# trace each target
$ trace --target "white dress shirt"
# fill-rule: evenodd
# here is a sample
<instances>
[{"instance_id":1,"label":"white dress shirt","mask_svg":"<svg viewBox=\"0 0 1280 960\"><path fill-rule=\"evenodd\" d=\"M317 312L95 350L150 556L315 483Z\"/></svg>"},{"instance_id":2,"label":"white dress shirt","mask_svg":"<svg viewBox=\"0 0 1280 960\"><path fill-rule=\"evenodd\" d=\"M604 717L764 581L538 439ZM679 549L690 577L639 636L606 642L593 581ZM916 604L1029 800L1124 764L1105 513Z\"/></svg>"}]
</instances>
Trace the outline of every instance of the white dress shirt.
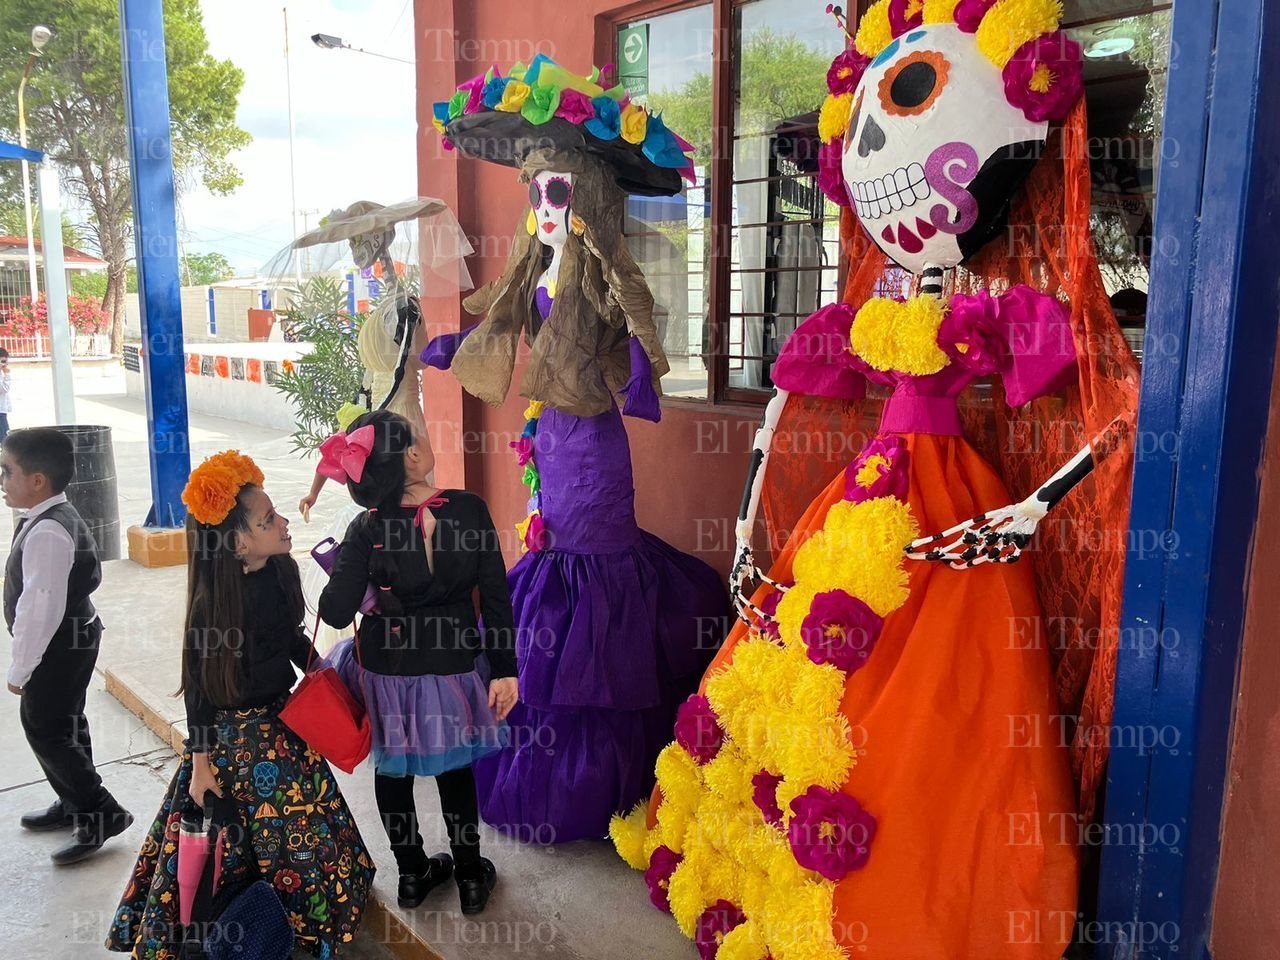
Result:
<instances>
[{"instance_id":1,"label":"white dress shirt","mask_svg":"<svg viewBox=\"0 0 1280 960\"><path fill-rule=\"evenodd\" d=\"M7 369L0 369L0 413L12 413L11 385L11 372Z\"/></svg>"},{"instance_id":2,"label":"white dress shirt","mask_svg":"<svg viewBox=\"0 0 1280 960\"><path fill-rule=\"evenodd\" d=\"M47 651L49 643L65 616L69 575L75 559L75 544L70 534L57 522L35 523L35 519L55 505L67 502L65 494L60 493L19 514L26 524L13 545L23 547L22 567L23 589L17 604L13 628L12 664L8 673L8 682L16 687L24 687Z\"/></svg>"}]
</instances>

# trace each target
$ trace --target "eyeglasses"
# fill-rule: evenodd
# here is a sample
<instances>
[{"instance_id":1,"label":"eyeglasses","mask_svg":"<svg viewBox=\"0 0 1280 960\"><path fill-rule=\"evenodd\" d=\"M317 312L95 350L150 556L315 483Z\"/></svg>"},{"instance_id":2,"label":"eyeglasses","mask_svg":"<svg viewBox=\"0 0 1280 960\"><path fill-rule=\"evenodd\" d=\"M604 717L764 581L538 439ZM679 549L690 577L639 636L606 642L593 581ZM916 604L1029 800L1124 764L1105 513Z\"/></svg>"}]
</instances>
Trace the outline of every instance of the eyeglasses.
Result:
<instances>
[{"instance_id":1,"label":"eyeglasses","mask_svg":"<svg viewBox=\"0 0 1280 960\"><path fill-rule=\"evenodd\" d=\"M572 185L564 177L552 177L547 182L545 190L545 200L553 208L562 209L568 206L572 192ZM531 207L536 208L542 205L543 199L543 192L537 180L531 180L529 194Z\"/></svg>"}]
</instances>

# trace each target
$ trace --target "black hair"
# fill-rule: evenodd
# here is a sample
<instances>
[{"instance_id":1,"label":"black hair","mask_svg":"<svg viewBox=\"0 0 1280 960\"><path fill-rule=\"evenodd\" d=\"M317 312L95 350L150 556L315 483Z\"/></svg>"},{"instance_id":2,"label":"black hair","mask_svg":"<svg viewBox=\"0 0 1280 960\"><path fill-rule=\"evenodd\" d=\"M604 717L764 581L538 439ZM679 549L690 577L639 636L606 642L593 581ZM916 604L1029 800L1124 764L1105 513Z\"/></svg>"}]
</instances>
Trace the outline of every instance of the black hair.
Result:
<instances>
[{"instance_id":1,"label":"black hair","mask_svg":"<svg viewBox=\"0 0 1280 960\"><path fill-rule=\"evenodd\" d=\"M1 346L0 348L0 358L6 359L10 357L9 351Z\"/></svg>"},{"instance_id":2,"label":"black hair","mask_svg":"<svg viewBox=\"0 0 1280 960\"><path fill-rule=\"evenodd\" d=\"M395 566L386 548L387 538L386 514L400 505L406 486L404 454L414 443L413 429L408 420L399 414L383 409L363 414L348 426L348 435L366 426L374 428L374 445L366 460L360 481L348 480L348 489L354 501L366 509L364 521L373 543L370 559L370 580L379 589L378 606L380 614L393 618L403 616L403 606L391 589L396 573Z\"/></svg>"},{"instance_id":3,"label":"black hair","mask_svg":"<svg viewBox=\"0 0 1280 960\"><path fill-rule=\"evenodd\" d=\"M37 427L13 430L3 440L3 449L9 453L26 474L41 473L47 477L55 494L63 492L73 479L75 471L74 444L68 435L52 427Z\"/></svg>"},{"instance_id":4,"label":"black hair","mask_svg":"<svg viewBox=\"0 0 1280 960\"><path fill-rule=\"evenodd\" d=\"M184 645L179 693L198 688L216 706L234 706L246 681L242 642L249 628L245 607L243 562L235 554L235 532L248 532L250 524L246 501L247 494L257 487L245 483L237 493L235 505L219 525L202 524L188 513L186 532L188 560L188 584L185 623L187 641ZM290 554L269 557L266 568L282 587L291 622L301 623L306 614L298 565Z\"/></svg>"}]
</instances>

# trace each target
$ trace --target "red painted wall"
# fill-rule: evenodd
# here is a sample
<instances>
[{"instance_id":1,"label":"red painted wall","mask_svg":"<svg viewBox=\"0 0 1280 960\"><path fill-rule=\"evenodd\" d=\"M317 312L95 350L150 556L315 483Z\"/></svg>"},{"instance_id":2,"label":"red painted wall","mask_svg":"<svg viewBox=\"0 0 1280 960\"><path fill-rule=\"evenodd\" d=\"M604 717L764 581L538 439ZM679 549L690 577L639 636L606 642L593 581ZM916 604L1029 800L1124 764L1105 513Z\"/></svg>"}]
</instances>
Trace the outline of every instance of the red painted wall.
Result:
<instances>
[{"instance_id":1,"label":"red painted wall","mask_svg":"<svg viewBox=\"0 0 1280 960\"><path fill-rule=\"evenodd\" d=\"M496 64L502 69L542 52L580 73L606 61L612 11L627 9L613 0L583 0L563 5L556 16L547 16L547 5L510 0L415 0L419 144L419 193L444 199L455 211L478 253L468 260L477 287L500 274L514 234L527 212L527 192L513 169L459 157L444 149L431 124L431 104L449 97L457 85ZM697 402L665 400L660 425L626 418L631 443L638 519L644 528L727 572L732 562L733 529L759 409L718 406ZM520 434L526 401L513 393L501 408L493 409L463 394L449 373L430 370L425 372L425 405L437 456L437 481L446 486L463 486L484 496L505 539L504 548L509 563L520 555L512 524L524 517L527 492L507 442ZM476 321L461 309L461 296L426 300L424 310L430 334L462 328ZM513 385L519 382L523 363L518 360Z\"/></svg>"},{"instance_id":2,"label":"red painted wall","mask_svg":"<svg viewBox=\"0 0 1280 960\"><path fill-rule=\"evenodd\" d=\"M1242 661L1235 717L1212 936L1213 956L1219 960L1274 960L1280 940L1280 812L1280 646L1275 633L1280 620L1280 594L1274 588L1276 570L1280 568L1280 370L1273 387L1247 605Z\"/></svg>"}]
</instances>

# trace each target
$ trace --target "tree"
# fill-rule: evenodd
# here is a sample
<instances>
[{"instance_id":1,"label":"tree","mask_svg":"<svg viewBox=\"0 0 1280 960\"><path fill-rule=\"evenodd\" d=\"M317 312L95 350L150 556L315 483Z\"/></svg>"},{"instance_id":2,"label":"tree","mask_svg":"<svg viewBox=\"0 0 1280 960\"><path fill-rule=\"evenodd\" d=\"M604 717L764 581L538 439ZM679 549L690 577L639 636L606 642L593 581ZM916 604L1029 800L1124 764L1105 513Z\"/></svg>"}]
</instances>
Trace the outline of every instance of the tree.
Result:
<instances>
[{"instance_id":1,"label":"tree","mask_svg":"<svg viewBox=\"0 0 1280 960\"><path fill-rule=\"evenodd\" d=\"M111 318L111 350L118 353L122 346L127 269L132 245L131 187L123 101L118 0L5 0L0 6L0 90L15 90L26 64L30 30L37 22L49 25L55 34L36 63L27 88L26 103L29 143L64 165L64 183L70 195L93 212L89 231L108 267L103 307ZM235 124L235 112L244 74L230 62L210 56L198 0L164 0L165 48L168 68L172 148L176 185L180 192L199 182L216 195L232 192L242 180L229 155L249 142L250 136ZM14 117L3 117L4 133L15 140Z\"/></svg>"},{"instance_id":2,"label":"tree","mask_svg":"<svg viewBox=\"0 0 1280 960\"><path fill-rule=\"evenodd\" d=\"M193 286L209 285L235 276L235 269L223 254L216 252L188 254L183 258L184 266L182 277L184 285Z\"/></svg>"}]
</instances>

